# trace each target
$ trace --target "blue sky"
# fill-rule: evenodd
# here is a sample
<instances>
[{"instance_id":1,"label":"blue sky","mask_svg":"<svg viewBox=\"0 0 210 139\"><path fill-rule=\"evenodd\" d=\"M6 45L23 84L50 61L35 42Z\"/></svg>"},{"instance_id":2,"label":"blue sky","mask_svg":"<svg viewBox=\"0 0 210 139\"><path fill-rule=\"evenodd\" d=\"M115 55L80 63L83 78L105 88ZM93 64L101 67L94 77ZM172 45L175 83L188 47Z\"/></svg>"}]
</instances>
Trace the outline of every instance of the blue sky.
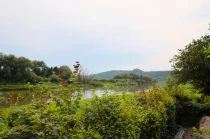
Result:
<instances>
[{"instance_id":1,"label":"blue sky","mask_svg":"<svg viewBox=\"0 0 210 139\"><path fill-rule=\"evenodd\" d=\"M200 36L210 33L207 31L210 20L210 0L37 0L33 1L25 0L0 0L0 52L7 54L14 54L18 56L24 56L33 60L44 60L48 66L73 65L77 59L83 66L93 73L116 69L128 70L138 68L145 71L164 70L170 70L171 68L169 61L177 51L177 49L181 49L194 39L200 38Z\"/></svg>"}]
</instances>

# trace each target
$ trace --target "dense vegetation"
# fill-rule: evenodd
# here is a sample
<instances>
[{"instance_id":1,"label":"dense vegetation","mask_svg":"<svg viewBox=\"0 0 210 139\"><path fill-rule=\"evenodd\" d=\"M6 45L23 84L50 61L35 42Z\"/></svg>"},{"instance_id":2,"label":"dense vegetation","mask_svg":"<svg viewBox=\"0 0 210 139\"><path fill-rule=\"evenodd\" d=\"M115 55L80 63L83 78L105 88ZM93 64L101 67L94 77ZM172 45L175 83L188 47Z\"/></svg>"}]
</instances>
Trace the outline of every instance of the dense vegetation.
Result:
<instances>
[{"instance_id":1,"label":"dense vegetation","mask_svg":"<svg viewBox=\"0 0 210 139\"><path fill-rule=\"evenodd\" d=\"M210 114L210 102L209 96L204 96L190 84L173 86L171 88L169 82L166 87L162 89L155 88L151 91L146 93L126 94L117 94L109 95L106 93L101 97L95 96L93 99L81 100L81 95L74 93L75 89L79 91L79 87L72 84L68 84L63 79L60 91L64 96L59 97L55 97L44 85L41 94L40 99L33 101L30 105L19 106L13 102L14 98L12 95L10 99L10 108L1 108L0 113L0 136L7 139L18 138L91 138L131 138L150 139L154 138L159 139L173 139L179 125L185 126L187 127L196 125L202 115Z\"/></svg>"},{"instance_id":2,"label":"dense vegetation","mask_svg":"<svg viewBox=\"0 0 210 139\"><path fill-rule=\"evenodd\" d=\"M44 61L35 61L37 60L32 61L24 57L17 57L11 54L9 55L5 55L1 53L0 54L0 91L15 90L26 90L28 89L26 83L29 82L32 84L39 84L45 82L49 82L53 83L48 87L50 88L54 88L57 86L54 84L59 84L60 80L58 74L59 76L59 69L63 68L63 77L67 82L71 82L71 75L73 74L70 68L71 67L66 66L66 65L58 67L48 67L45 63ZM141 75L137 75L132 73L129 75L133 77L132 78L128 77L119 79L116 77L113 79L95 79L94 80L93 75L89 75L89 72L81 66L79 66L79 69L77 75L78 79L77 83L81 86L87 86L102 87L107 85L109 86L113 86L118 85L116 86L129 85L142 85L147 86L146 88L154 82L156 81L152 79L152 78ZM77 66L79 65L75 65L73 66Z\"/></svg>"},{"instance_id":3,"label":"dense vegetation","mask_svg":"<svg viewBox=\"0 0 210 139\"><path fill-rule=\"evenodd\" d=\"M23 83L32 82L30 83L46 81L57 82L59 81L58 75L59 73L59 68L63 68L65 71L65 78L67 79L70 77L71 71L69 67L68 66L54 67L48 67L45 63L44 61L35 61L37 60L32 61L24 57L17 57L11 54L10 55L6 55L2 53L0 53L0 83Z\"/></svg>"},{"instance_id":4,"label":"dense vegetation","mask_svg":"<svg viewBox=\"0 0 210 139\"><path fill-rule=\"evenodd\" d=\"M150 77L136 74L132 73L128 74L123 73L119 75L115 75L113 79L124 80L122 79L127 79L132 80L136 82L140 85L141 84L152 84L158 81Z\"/></svg>"},{"instance_id":5,"label":"dense vegetation","mask_svg":"<svg viewBox=\"0 0 210 139\"><path fill-rule=\"evenodd\" d=\"M173 70L170 77L167 80L164 88L158 88L154 86L151 91L144 93L135 93L131 94L121 93L117 93L110 95L106 89L104 93L100 98L96 95L90 99L81 99L80 87L77 81L81 80L79 74L79 62L74 66L74 70L69 74L68 70L65 70L66 67L62 67L57 71L59 72L58 79L62 86L55 91L61 94L55 97L53 90L49 90L48 86L40 85L40 97L38 100L34 99L31 104L18 106L21 94L16 98L11 93L9 100L10 108L0 107L0 138L5 139L14 139L18 138L27 139L41 138L92 139L123 139L127 138L142 139L173 139L175 134L180 126L189 127L195 126L203 115L210 115L210 98L209 94L210 82L209 83L210 75L210 53L209 40L210 36L205 36L187 45L184 50L179 50L179 54L172 59L173 65ZM44 73L37 72L32 66L30 69L20 67L16 70L7 57L6 60L12 66L1 66L1 72L5 72L2 77L7 81L16 81L16 78L12 80L12 75L18 76L18 71L23 71L22 77L28 79L27 73L38 74L37 77ZM141 75L129 74L116 75L111 81L120 80L142 79L152 81L152 78L145 77ZM34 98L33 85L28 83L29 94ZM0 97L0 104L4 99ZM10 70L7 73L6 69Z\"/></svg>"},{"instance_id":6,"label":"dense vegetation","mask_svg":"<svg viewBox=\"0 0 210 139\"><path fill-rule=\"evenodd\" d=\"M172 74L173 78L178 82L176 83L190 83L194 85L196 87L200 89L205 93L210 93L210 68L209 63L210 61L207 54L205 52L208 47L210 44L210 35L199 38L201 39L195 40L194 40L182 50L179 50L179 54L175 55L173 59L171 61L173 64L173 69Z\"/></svg>"},{"instance_id":7,"label":"dense vegetation","mask_svg":"<svg viewBox=\"0 0 210 139\"><path fill-rule=\"evenodd\" d=\"M76 89L76 86L66 85L65 80L61 89L66 93L72 97L68 98L60 98L52 96L48 90L45 91L38 101L34 101L32 104L23 106L15 106L11 100L11 108L1 109L0 122L0 136L3 138L73 138L138 138L146 139L155 138L172 138L177 128L174 121L175 115L174 108L175 110L175 100L168 93L163 90L153 90L151 93L127 95L124 94L120 95L116 94L110 96L106 94L100 98L96 96L92 99L88 100L80 100L80 95L78 94L74 97L73 97L72 88ZM44 101L44 97L48 97L51 101Z\"/></svg>"},{"instance_id":8,"label":"dense vegetation","mask_svg":"<svg viewBox=\"0 0 210 139\"><path fill-rule=\"evenodd\" d=\"M113 70L105 72L97 73L99 74L94 74L93 77L97 79L110 79L114 78L114 76L124 73L127 74L132 73L141 75L146 76L147 76L151 77L160 81L162 81L166 80L166 79L170 72L168 71L152 71L146 72L139 69L135 69L130 71L128 70Z\"/></svg>"}]
</instances>

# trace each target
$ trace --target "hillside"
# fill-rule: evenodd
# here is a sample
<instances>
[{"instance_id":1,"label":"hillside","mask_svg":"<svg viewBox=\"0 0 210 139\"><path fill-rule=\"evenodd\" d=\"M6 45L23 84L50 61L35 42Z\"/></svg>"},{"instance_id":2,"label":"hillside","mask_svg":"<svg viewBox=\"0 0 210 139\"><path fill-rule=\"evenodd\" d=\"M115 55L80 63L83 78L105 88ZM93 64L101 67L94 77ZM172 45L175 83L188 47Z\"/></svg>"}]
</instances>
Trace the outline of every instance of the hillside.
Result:
<instances>
[{"instance_id":1,"label":"hillside","mask_svg":"<svg viewBox=\"0 0 210 139\"><path fill-rule=\"evenodd\" d=\"M95 79L96 78L99 79L103 78L106 79L110 79L114 77L115 75L123 73L129 73L140 74L145 76L149 76L153 78L155 78L161 81L165 80L168 75L169 75L170 71L148 71L148 72L140 70L141 69L135 69L131 70L114 70L98 73L93 75Z\"/></svg>"}]
</instances>

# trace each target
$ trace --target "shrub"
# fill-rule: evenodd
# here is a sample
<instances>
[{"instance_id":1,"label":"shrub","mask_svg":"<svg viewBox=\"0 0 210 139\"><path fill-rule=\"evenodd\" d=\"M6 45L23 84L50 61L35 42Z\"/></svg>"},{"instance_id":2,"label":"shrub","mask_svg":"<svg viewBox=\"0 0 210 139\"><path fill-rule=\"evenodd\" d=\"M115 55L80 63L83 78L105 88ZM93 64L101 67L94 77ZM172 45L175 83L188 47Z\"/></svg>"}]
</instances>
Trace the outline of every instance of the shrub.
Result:
<instances>
[{"instance_id":1,"label":"shrub","mask_svg":"<svg viewBox=\"0 0 210 139\"><path fill-rule=\"evenodd\" d=\"M114 95L112 96L104 96L101 98L96 97L89 102L83 109L83 114L82 121L84 122L85 128L86 130L90 129L98 132L102 137L103 138L139 138L140 134L140 128L138 127L138 123L140 120L140 116L137 112L141 109L138 109L132 105L128 105L119 97Z\"/></svg>"},{"instance_id":2,"label":"shrub","mask_svg":"<svg viewBox=\"0 0 210 139\"><path fill-rule=\"evenodd\" d=\"M176 101L176 123L177 123L182 126L187 127L191 127L196 125L200 119L201 117L201 113L203 110L201 101L203 96L199 93L200 91L194 88L194 86L190 84L184 84L186 85L181 84L177 86L175 86L170 90L170 94L175 97Z\"/></svg>"},{"instance_id":3,"label":"shrub","mask_svg":"<svg viewBox=\"0 0 210 139\"><path fill-rule=\"evenodd\" d=\"M160 119L161 123L158 127L159 128L159 132L154 130L150 132L156 131L154 132L161 134L158 136L161 136L161 139L166 139L173 138L178 128L176 122L175 123L176 117L176 110L175 101L174 99L169 93L162 89L154 89L150 92L140 94L137 100L138 100L138 105L141 105L147 109L154 109L152 110L158 112L159 116L159 121ZM147 132L146 130L145 132Z\"/></svg>"},{"instance_id":4,"label":"shrub","mask_svg":"<svg viewBox=\"0 0 210 139\"><path fill-rule=\"evenodd\" d=\"M59 77L55 74L52 75L48 78L50 78L50 82L57 83L59 82Z\"/></svg>"},{"instance_id":5,"label":"shrub","mask_svg":"<svg viewBox=\"0 0 210 139\"><path fill-rule=\"evenodd\" d=\"M106 95L102 97L95 97L89 101L85 105L82 109L82 114L81 118L84 124L86 130L90 129L95 131L100 134L103 138L132 138L149 139L154 138L159 139L165 136L167 128L168 128L166 124L171 120L175 120L175 113L169 110L167 112L166 108L170 108L174 107L174 103L173 99L169 96L165 96L164 94L160 95L162 93L158 92L160 97L155 98L159 101L154 105L151 104L153 97L151 96L155 96L155 93L149 93L148 98L146 94L145 102L139 103L139 99L144 100L144 96L137 94L131 97L130 94L128 98L124 96L114 95L108 96ZM174 133L170 137L173 138ZM173 114L169 115L170 111ZM156 107L156 104L160 105ZM159 109L156 108L159 107Z\"/></svg>"}]
</instances>

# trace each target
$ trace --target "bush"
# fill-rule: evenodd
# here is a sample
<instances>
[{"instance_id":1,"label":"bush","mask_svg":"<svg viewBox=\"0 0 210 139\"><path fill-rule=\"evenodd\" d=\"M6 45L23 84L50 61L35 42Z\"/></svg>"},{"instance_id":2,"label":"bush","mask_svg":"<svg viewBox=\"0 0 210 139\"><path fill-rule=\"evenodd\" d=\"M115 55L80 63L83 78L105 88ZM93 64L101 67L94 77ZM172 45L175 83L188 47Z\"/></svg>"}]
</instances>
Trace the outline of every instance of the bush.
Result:
<instances>
[{"instance_id":1,"label":"bush","mask_svg":"<svg viewBox=\"0 0 210 139\"><path fill-rule=\"evenodd\" d=\"M168 139L174 137L174 131L170 136L167 127L173 132L175 128L171 129L171 125L167 126L168 123L174 123L175 119L175 114L173 110L175 110L174 106L174 102L173 98L168 95L161 94L161 92L155 93L151 92L147 93L146 97L143 95L137 94L133 97L129 95L129 97L122 96L116 95L108 96L106 95L100 98L96 97L88 102L82 110L82 114L81 118L84 124L86 130L90 129L96 131L104 138L134 138L147 139L154 138L159 139L165 137ZM159 96L155 98L157 100L155 104L151 104L153 101L155 96ZM142 99L144 101L142 104ZM171 108L167 110L167 108ZM141 102L138 101L141 100Z\"/></svg>"},{"instance_id":2,"label":"bush","mask_svg":"<svg viewBox=\"0 0 210 139\"><path fill-rule=\"evenodd\" d=\"M176 111L175 100L169 93L162 89L153 89L151 92L143 93L138 97L138 105L142 105L148 109L152 109L156 111L160 114L159 119L160 117L161 124L159 128L160 132L156 131L158 133L160 133L161 139L168 139L173 138L176 133L178 129L178 126L175 121L176 119Z\"/></svg>"},{"instance_id":3,"label":"bush","mask_svg":"<svg viewBox=\"0 0 210 139\"><path fill-rule=\"evenodd\" d=\"M82 95L75 94L75 91L79 92L79 88L76 83L68 85L64 82L61 89L62 93L60 98L52 96L51 91L49 93L47 84L39 85L41 91L41 96L40 100L33 100L31 104L22 106L12 106L6 109L0 108L0 137L7 139L8 138L58 138L71 138L75 139L80 138L84 139L103 138L109 139L114 138L128 138L151 139L172 139L177 131L178 127L177 124L187 127L196 125L197 121L204 115L210 115L210 97L201 95L191 84L173 86L170 88L162 89L154 88L151 92L128 94L116 94L108 95L105 91L105 95L85 100L80 100ZM55 88L58 86L51 84L50 88Z\"/></svg>"},{"instance_id":4,"label":"bush","mask_svg":"<svg viewBox=\"0 0 210 139\"><path fill-rule=\"evenodd\" d=\"M58 100L53 101L53 100L49 103L43 101L35 102L31 104L26 106L18 107L12 107L1 111L0 120L0 136L4 138L21 138L25 139L32 138L69 138L73 135L70 134L73 133L75 129L74 128L77 122L73 115L68 113L68 108L62 101Z\"/></svg>"},{"instance_id":5,"label":"bush","mask_svg":"<svg viewBox=\"0 0 210 139\"><path fill-rule=\"evenodd\" d=\"M195 89L193 85L189 84L184 84L186 85L181 84L177 86L175 86L170 90L170 94L176 99L176 123L182 126L187 127L191 127L196 125L202 116L202 114L201 114L203 110L201 101L203 97L203 95L199 93L201 91L196 89Z\"/></svg>"},{"instance_id":6,"label":"bush","mask_svg":"<svg viewBox=\"0 0 210 139\"><path fill-rule=\"evenodd\" d=\"M139 123L141 117L137 112L141 109L137 109L132 105L128 105L121 99L117 96L112 95L114 96L104 96L101 98L96 97L89 102L83 110L83 114L82 121L84 122L85 128L86 130L91 129L98 132L102 137L103 138L139 138L140 134L140 129L138 126L138 121Z\"/></svg>"},{"instance_id":7,"label":"bush","mask_svg":"<svg viewBox=\"0 0 210 139\"><path fill-rule=\"evenodd\" d=\"M59 77L55 74L52 75L48 78L50 78L50 82L54 83L58 83L59 81Z\"/></svg>"},{"instance_id":8,"label":"bush","mask_svg":"<svg viewBox=\"0 0 210 139\"><path fill-rule=\"evenodd\" d=\"M75 139L79 138L90 139L94 139L105 138L109 139L114 138L132 138L149 139L153 138L157 139L164 138L170 139L174 135L172 131L170 133L174 119L174 101L172 97L161 90L156 90L154 91L143 94L115 95L105 95L101 97L94 96L94 98L87 100L82 100L82 103L75 100L70 103L54 97L48 102L43 100L35 101L29 105L8 108L0 110L0 136L3 138L55 138L71 138Z\"/></svg>"},{"instance_id":9,"label":"bush","mask_svg":"<svg viewBox=\"0 0 210 139\"><path fill-rule=\"evenodd\" d=\"M37 81L35 82L42 82L43 80L44 79L40 76L37 76L35 80Z\"/></svg>"}]
</instances>

